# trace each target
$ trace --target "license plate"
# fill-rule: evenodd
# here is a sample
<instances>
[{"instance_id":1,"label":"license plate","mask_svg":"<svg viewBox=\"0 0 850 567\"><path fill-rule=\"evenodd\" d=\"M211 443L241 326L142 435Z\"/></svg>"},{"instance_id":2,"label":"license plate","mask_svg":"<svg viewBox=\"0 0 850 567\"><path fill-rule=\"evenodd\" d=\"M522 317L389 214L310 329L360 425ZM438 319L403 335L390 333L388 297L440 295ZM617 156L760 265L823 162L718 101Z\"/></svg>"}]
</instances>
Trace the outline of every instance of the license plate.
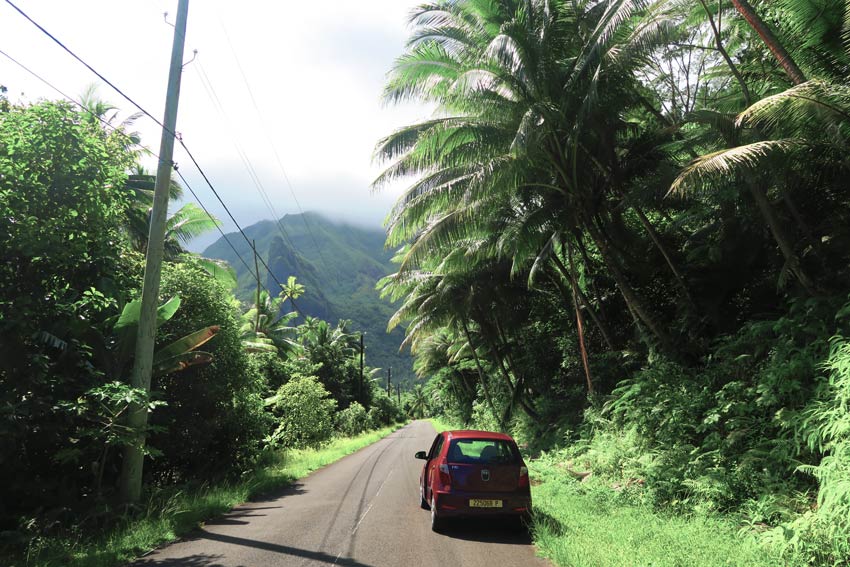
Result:
<instances>
[{"instance_id":1,"label":"license plate","mask_svg":"<svg viewBox=\"0 0 850 567\"><path fill-rule=\"evenodd\" d=\"M503 500L477 499L470 499L469 504L470 507L488 508L499 508L503 507Z\"/></svg>"}]
</instances>

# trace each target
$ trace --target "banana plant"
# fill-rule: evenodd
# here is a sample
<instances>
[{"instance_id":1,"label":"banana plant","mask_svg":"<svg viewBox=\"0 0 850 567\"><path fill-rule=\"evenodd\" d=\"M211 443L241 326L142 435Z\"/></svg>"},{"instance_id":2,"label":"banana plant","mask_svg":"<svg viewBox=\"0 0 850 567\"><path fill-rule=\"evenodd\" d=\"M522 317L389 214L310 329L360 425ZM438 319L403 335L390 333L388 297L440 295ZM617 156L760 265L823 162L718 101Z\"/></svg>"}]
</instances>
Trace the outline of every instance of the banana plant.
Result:
<instances>
[{"instance_id":1,"label":"banana plant","mask_svg":"<svg viewBox=\"0 0 850 567\"><path fill-rule=\"evenodd\" d=\"M194 366L209 364L213 358L211 353L196 350L214 337L221 328L217 325L212 325L198 330L156 350L153 357L152 377L156 378ZM121 313L107 322L112 324L111 375L119 379L128 366L135 347L141 304L141 300L135 300L126 304ZM176 296L157 308L157 327L173 317L180 305L180 298Z\"/></svg>"}]
</instances>

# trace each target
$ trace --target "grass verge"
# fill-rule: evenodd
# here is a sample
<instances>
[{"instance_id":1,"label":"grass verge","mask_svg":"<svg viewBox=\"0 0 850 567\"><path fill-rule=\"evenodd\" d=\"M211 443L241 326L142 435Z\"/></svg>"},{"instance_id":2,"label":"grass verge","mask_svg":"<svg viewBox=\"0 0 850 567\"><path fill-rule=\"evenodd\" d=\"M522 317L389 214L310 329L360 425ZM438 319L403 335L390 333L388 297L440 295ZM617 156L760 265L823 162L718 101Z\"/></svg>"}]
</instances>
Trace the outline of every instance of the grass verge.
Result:
<instances>
[{"instance_id":1,"label":"grass verge","mask_svg":"<svg viewBox=\"0 0 850 567\"><path fill-rule=\"evenodd\" d=\"M464 427L453 423L441 417L433 417L422 420L430 422L438 433L444 431L449 430L460 429L464 429Z\"/></svg>"},{"instance_id":2,"label":"grass verge","mask_svg":"<svg viewBox=\"0 0 850 567\"><path fill-rule=\"evenodd\" d=\"M45 538L33 542L27 557L10 564L31 567L110 567L128 562L143 553L175 539L192 530L203 522L259 495L284 487L314 471L379 440L401 427L396 425L350 438L336 438L320 449L292 450L276 455L273 461L236 482L197 486L190 488L162 490L151 494L140 515L122 522L96 537L62 538Z\"/></svg>"},{"instance_id":3,"label":"grass verge","mask_svg":"<svg viewBox=\"0 0 850 567\"><path fill-rule=\"evenodd\" d=\"M661 514L643 505L628 502L628 498L606 485L580 482L549 464L531 461L531 478L541 483L532 487L535 510L532 528L534 542L542 555L561 567L669 567L774 566L784 564L781 560L750 537L739 535L735 523L727 517L686 517Z\"/></svg>"}]
</instances>

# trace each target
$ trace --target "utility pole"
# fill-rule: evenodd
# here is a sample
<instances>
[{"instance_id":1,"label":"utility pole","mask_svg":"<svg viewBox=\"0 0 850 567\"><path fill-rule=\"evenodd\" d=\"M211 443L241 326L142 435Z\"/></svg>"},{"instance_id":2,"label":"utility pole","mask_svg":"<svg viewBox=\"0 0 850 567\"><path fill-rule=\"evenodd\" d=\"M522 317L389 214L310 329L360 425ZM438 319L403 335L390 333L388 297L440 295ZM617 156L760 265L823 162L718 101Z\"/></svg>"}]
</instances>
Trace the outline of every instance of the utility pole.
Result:
<instances>
[{"instance_id":1,"label":"utility pole","mask_svg":"<svg viewBox=\"0 0 850 567\"><path fill-rule=\"evenodd\" d=\"M387 388L386 393L387 391L387 396L390 397L391 395L391 374L392 368L390 367L392 366L388 367L387 378Z\"/></svg>"},{"instance_id":2,"label":"utility pole","mask_svg":"<svg viewBox=\"0 0 850 567\"><path fill-rule=\"evenodd\" d=\"M140 316L138 327L134 363L131 375L131 385L149 392L150 388L156 327L158 300L169 192L173 163L172 159L182 70L186 25L188 13L188 0L179 0L174 35L167 89L163 127L148 240ZM133 405L128 413L127 426L137 435L137 443L124 447L119 490L120 497L124 503L131 504L137 503L141 495L145 434L148 418L148 409L146 405Z\"/></svg>"},{"instance_id":3,"label":"utility pole","mask_svg":"<svg viewBox=\"0 0 850 567\"><path fill-rule=\"evenodd\" d=\"M260 309L261 281L259 276L258 259L255 240L252 240L252 246L254 257L255 270L257 282L256 297L256 306L255 329L255 340L258 330L259 332Z\"/></svg>"},{"instance_id":4,"label":"utility pole","mask_svg":"<svg viewBox=\"0 0 850 567\"><path fill-rule=\"evenodd\" d=\"M397 383L396 386L396 391L397 395L398 405L401 406L400 391L400 384Z\"/></svg>"},{"instance_id":5,"label":"utility pole","mask_svg":"<svg viewBox=\"0 0 850 567\"><path fill-rule=\"evenodd\" d=\"M364 370L364 335L361 331L360 336L360 371L358 389L358 396L361 402L363 401Z\"/></svg>"}]
</instances>

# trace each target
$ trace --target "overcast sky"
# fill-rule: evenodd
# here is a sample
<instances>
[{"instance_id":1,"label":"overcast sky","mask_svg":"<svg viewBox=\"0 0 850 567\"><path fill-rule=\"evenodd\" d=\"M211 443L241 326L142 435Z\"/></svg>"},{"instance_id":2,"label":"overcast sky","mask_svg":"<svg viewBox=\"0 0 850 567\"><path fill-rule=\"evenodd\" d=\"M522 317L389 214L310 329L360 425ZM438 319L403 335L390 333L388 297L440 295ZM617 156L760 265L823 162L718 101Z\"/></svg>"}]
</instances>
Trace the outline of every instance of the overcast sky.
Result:
<instances>
[{"instance_id":1,"label":"overcast sky","mask_svg":"<svg viewBox=\"0 0 850 567\"><path fill-rule=\"evenodd\" d=\"M370 159L377 139L400 126L429 116L427 109L410 105L403 107L384 106L380 98L386 73L402 49L407 35L407 15L419 0L327 0L323 2L191 0L189 10L185 60L197 49L197 58L184 69L177 128L242 227L271 216L238 152L246 154L279 215L298 212L276 156L276 151L303 210L319 211L353 223L378 227L402 186L374 194L368 187L381 168ZM162 15L174 23L177 0L14 0L18 6L151 113L161 120L173 31ZM100 81L10 7L0 1L0 48L76 99L89 85ZM15 102L60 97L51 89L0 55L0 83L9 89L7 96ZM235 228L184 154L178 149L174 158L205 205L224 222L226 232ZM158 152L160 135L154 122L143 117L135 125L145 144ZM98 87L98 95L130 115L135 109L105 84ZM197 249L217 238L212 234L191 248ZM208 77L212 96L202 80ZM218 111L216 96L225 113Z\"/></svg>"}]
</instances>

